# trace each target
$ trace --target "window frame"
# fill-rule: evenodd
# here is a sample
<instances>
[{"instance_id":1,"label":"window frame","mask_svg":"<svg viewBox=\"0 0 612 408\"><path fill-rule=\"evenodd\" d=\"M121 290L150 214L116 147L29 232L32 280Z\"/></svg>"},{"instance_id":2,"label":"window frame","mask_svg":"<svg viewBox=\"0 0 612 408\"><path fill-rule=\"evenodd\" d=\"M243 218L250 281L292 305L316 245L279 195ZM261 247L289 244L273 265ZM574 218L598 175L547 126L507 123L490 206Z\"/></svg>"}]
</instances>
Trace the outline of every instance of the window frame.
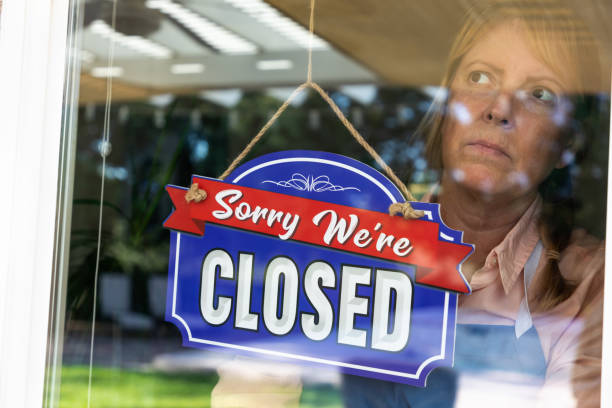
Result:
<instances>
[{"instance_id":1,"label":"window frame","mask_svg":"<svg viewBox=\"0 0 612 408\"><path fill-rule=\"evenodd\" d=\"M0 201L4 230L0 238L0 406L40 407L43 403L50 306L54 307L51 296L57 255L55 246L58 229L58 195L60 183L60 149L62 145L62 117L66 64L66 47L69 0L5 0L0 17L0 54L4 62L0 68L0 131L3 146L0 150L0 172L4 177L4 198Z\"/></svg>"}]
</instances>

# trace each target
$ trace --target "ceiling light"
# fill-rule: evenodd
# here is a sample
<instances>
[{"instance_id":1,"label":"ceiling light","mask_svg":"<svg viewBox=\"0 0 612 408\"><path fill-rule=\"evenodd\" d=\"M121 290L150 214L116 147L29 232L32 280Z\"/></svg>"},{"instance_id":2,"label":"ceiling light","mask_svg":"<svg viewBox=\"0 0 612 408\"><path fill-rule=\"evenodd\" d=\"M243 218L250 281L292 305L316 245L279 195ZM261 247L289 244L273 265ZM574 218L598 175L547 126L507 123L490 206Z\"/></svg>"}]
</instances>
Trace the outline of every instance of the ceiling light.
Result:
<instances>
[{"instance_id":1,"label":"ceiling light","mask_svg":"<svg viewBox=\"0 0 612 408\"><path fill-rule=\"evenodd\" d=\"M206 18L179 4L168 0L147 0L146 6L153 9L157 9L177 21L206 43L223 53L230 54L253 54L257 52L257 46L249 41L226 29Z\"/></svg>"},{"instance_id":2,"label":"ceiling light","mask_svg":"<svg viewBox=\"0 0 612 408\"><path fill-rule=\"evenodd\" d=\"M373 102L377 95L378 89L375 85L365 84L361 84L357 85L346 85L339 88L340 91L354 100L364 105L368 105Z\"/></svg>"},{"instance_id":3,"label":"ceiling light","mask_svg":"<svg viewBox=\"0 0 612 408\"><path fill-rule=\"evenodd\" d=\"M287 70L292 68L293 64L291 60L282 59L284 60L261 60L256 62L256 68L260 70Z\"/></svg>"},{"instance_id":4,"label":"ceiling light","mask_svg":"<svg viewBox=\"0 0 612 408\"><path fill-rule=\"evenodd\" d=\"M309 48L311 40L311 36L309 31L297 23L282 14L277 10L264 2L260 0L223 0L227 3L242 11L248 15L286 37L304 48ZM312 35L312 49L325 49L329 48L329 44L324 40L316 35Z\"/></svg>"},{"instance_id":5,"label":"ceiling light","mask_svg":"<svg viewBox=\"0 0 612 408\"><path fill-rule=\"evenodd\" d=\"M121 46L131 49L136 52L156 58L161 59L167 59L171 57L172 51L165 47L141 36L128 36L116 31L103 20L97 20L91 23L90 28L92 32L105 38L110 39Z\"/></svg>"},{"instance_id":6,"label":"ceiling light","mask_svg":"<svg viewBox=\"0 0 612 408\"><path fill-rule=\"evenodd\" d=\"M175 98L173 94L157 94L159 95L154 95L149 98L149 102L153 105L159 108L163 108L169 105Z\"/></svg>"},{"instance_id":7,"label":"ceiling light","mask_svg":"<svg viewBox=\"0 0 612 408\"><path fill-rule=\"evenodd\" d=\"M296 87L274 87L266 89L266 94L277 99L282 102L286 101L293 93L295 91ZM298 107L302 105L306 100L308 96L308 89L303 89L299 94L295 95L291 102L290 102L292 106Z\"/></svg>"},{"instance_id":8,"label":"ceiling light","mask_svg":"<svg viewBox=\"0 0 612 408\"><path fill-rule=\"evenodd\" d=\"M92 68L90 72L92 76L97 77L103 78L110 77L118 77L122 75L124 71L122 67L116 66L112 67L96 67Z\"/></svg>"},{"instance_id":9,"label":"ceiling light","mask_svg":"<svg viewBox=\"0 0 612 408\"><path fill-rule=\"evenodd\" d=\"M171 67L171 73L179 75L186 74L196 74L201 73L205 70L205 66L199 63L186 63L184 64L173 64Z\"/></svg>"},{"instance_id":10,"label":"ceiling light","mask_svg":"<svg viewBox=\"0 0 612 408\"><path fill-rule=\"evenodd\" d=\"M243 93L241 89L224 89L220 90L214 90L204 91L199 94L204 99L227 108L231 108L237 105L242 98Z\"/></svg>"}]
</instances>

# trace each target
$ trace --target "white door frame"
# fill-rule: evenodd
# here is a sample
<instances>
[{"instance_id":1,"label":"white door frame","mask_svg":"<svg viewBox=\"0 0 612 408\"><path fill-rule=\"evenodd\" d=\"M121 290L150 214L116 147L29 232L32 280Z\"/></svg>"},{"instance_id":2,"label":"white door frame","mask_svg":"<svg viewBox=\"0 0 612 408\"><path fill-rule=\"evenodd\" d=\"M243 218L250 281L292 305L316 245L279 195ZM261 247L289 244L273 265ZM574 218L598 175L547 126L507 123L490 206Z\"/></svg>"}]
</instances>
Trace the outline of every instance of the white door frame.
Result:
<instances>
[{"instance_id":1,"label":"white door frame","mask_svg":"<svg viewBox=\"0 0 612 408\"><path fill-rule=\"evenodd\" d=\"M56 232L61 126L63 103L66 46L69 0L4 0L0 18L0 169L3 187L0 208L2 219L2 231L0 235L0 407L42 407L50 300L54 260L54 239Z\"/></svg>"}]
</instances>

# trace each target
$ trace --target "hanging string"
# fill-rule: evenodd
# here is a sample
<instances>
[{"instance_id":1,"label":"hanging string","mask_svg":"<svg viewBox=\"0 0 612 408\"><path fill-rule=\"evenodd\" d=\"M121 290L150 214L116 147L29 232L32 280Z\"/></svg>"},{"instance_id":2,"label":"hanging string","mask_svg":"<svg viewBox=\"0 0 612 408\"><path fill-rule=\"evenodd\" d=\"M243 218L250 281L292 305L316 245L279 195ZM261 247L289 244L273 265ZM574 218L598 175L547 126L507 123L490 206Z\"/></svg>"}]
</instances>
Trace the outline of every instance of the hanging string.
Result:
<instances>
[{"instance_id":1,"label":"hanging string","mask_svg":"<svg viewBox=\"0 0 612 408\"><path fill-rule=\"evenodd\" d=\"M309 39L308 56L307 79L307 83L311 84L312 80L312 46L314 35L314 16L315 0L311 0L310 5L309 31Z\"/></svg>"},{"instance_id":2,"label":"hanging string","mask_svg":"<svg viewBox=\"0 0 612 408\"><path fill-rule=\"evenodd\" d=\"M103 126L102 139L99 145L99 151L102 157L102 164L99 208L99 212L96 257L94 276L93 301L92 322L89 356L88 383L87 394L87 408L90 408L91 402L92 377L93 365L93 357L97 308L97 298L98 280L101 251L101 239L103 219L103 208L105 185L106 159L111 150L110 137L110 114L112 95L112 75L108 75L106 81L106 96ZM114 65L114 50L115 44L114 37L111 36L109 40L109 51L107 61L107 67L110 68ZM111 23L113 31L116 26L117 0L113 0Z\"/></svg>"},{"instance_id":3,"label":"hanging string","mask_svg":"<svg viewBox=\"0 0 612 408\"><path fill-rule=\"evenodd\" d=\"M405 203L394 203L389 208L390 216L399 213L405 218L421 218L424 214L422 211L414 210L408 201L417 201L406 186L380 156L376 151L354 127L334 101L316 82L312 81L312 46L314 35L314 16L315 0L310 0L310 7L309 32L310 33L308 53L307 81L298 86L267 122L264 126L232 162L219 178L223 180L232 172L251 150L254 146L287 108L294 98L306 88L313 88L325 100L349 132L355 139L374 159L381 167L387 175L398 187L407 200Z\"/></svg>"},{"instance_id":4,"label":"hanging string","mask_svg":"<svg viewBox=\"0 0 612 408\"><path fill-rule=\"evenodd\" d=\"M405 197L410 201L417 201L405 185L374 149L354 127L350 121L345 116L339 107L334 102L330 96L316 83L311 83L310 86L318 92L321 96L330 106L342 123L356 140L375 160L400 189Z\"/></svg>"},{"instance_id":5,"label":"hanging string","mask_svg":"<svg viewBox=\"0 0 612 408\"><path fill-rule=\"evenodd\" d=\"M231 173L250 151L252 148L261 138L277 119L287 108L296 96L304 89L308 86L308 83L304 83L295 89L289 97L273 115L264 126L227 168L219 178L219 179L223 180Z\"/></svg>"}]
</instances>

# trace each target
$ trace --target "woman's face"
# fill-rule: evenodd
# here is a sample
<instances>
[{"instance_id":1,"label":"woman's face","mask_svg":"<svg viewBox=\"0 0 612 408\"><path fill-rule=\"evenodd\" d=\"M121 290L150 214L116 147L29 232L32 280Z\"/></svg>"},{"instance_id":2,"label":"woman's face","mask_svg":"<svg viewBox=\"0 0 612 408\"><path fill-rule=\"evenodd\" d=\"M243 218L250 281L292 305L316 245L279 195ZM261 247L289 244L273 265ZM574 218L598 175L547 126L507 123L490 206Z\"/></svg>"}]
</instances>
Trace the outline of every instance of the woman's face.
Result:
<instances>
[{"instance_id":1,"label":"woman's face","mask_svg":"<svg viewBox=\"0 0 612 408\"><path fill-rule=\"evenodd\" d=\"M567 88L564 81L534 55L529 45L521 24L517 22L507 22L492 28L463 58L452 81L447 115L442 130L442 159L445 172L444 177L449 177L471 189L488 194L501 194L515 196L534 192L555 166L560 167L560 159L563 146L560 129L567 117L568 104L563 102L562 96Z\"/></svg>"}]
</instances>

